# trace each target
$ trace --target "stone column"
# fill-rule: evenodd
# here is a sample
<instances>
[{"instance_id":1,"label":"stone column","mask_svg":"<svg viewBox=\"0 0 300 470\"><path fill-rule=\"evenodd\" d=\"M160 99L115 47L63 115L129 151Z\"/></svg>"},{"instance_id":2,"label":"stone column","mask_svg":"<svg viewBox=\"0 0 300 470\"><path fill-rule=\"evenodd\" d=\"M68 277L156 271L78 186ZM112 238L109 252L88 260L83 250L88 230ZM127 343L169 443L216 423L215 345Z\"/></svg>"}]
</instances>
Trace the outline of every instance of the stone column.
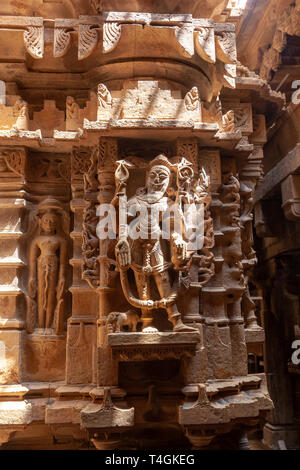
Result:
<instances>
[{"instance_id":1,"label":"stone column","mask_svg":"<svg viewBox=\"0 0 300 470\"><path fill-rule=\"evenodd\" d=\"M97 325L98 370L97 385L101 386L112 385L117 385L118 380L117 363L113 361L111 349L107 345L106 320L108 314L114 310L114 306L115 300L114 295L115 289L111 285L112 277L115 265L112 259L109 258L108 252L110 244L115 241L108 238L104 240L99 239L99 265L100 269L99 286L97 290L99 295L99 315ZM118 143L116 138L100 138L99 144L98 163L98 179L99 183L98 202L101 204L110 204L113 198L115 190L115 180L114 176L115 170L115 163L118 158Z\"/></svg>"},{"instance_id":2,"label":"stone column","mask_svg":"<svg viewBox=\"0 0 300 470\"><path fill-rule=\"evenodd\" d=\"M0 308L0 384L12 384L22 380L22 343L24 334L26 305L23 293L24 284L22 279L24 264L19 244L22 233L22 222L25 211L25 204L23 187L25 171L26 151L22 146L14 148L0 148L0 155Z\"/></svg>"}]
</instances>

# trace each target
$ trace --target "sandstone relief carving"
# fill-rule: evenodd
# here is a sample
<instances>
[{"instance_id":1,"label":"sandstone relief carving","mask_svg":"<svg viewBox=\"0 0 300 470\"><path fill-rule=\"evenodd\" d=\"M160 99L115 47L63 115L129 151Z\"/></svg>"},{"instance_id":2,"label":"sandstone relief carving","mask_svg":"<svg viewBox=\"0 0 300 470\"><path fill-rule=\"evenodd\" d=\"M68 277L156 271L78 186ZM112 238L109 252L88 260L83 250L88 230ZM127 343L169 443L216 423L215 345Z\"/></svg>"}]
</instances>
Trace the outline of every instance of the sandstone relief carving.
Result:
<instances>
[{"instance_id":1,"label":"sandstone relief carving","mask_svg":"<svg viewBox=\"0 0 300 470\"><path fill-rule=\"evenodd\" d=\"M98 42L98 34L97 29L94 28L93 25L85 24L79 24L79 35L78 56L78 60L82 60L86 58L91 55L93 51L96 47Z\"/></svg>"},{"instance_id":2,"label":"sandstone relief carving","mask_svg":"<svg viewBox=\"0 0 300 470\"><path fill-rule=\"evenodd\" d=\"M29 251L29 271L27 301L27 314L26 323L28 332L33 333L49 335L61 335L64 331L64 299L66 288L67 246L67 242L66 238L68 222L68 217L59 202L51 198L47 198L38 205L37 211L34 215L35 220L31 229L30 234L33 238Z\"/></svg>"},{"instance_id":3,"label":"sandstone relief carving","mask_svg":"<svg viewBox=\"0 0 300 470\"><path fill-rule=\"evenodd\" d=\"M54 52L53 50L54 57L61 57L65 55L68 51L71 45L71 35L69 31L65 28L56 27L54 30Z\"/></svg>"},{"instance_id":4,"label":"sandstone relief carving","mask_svg":"<svg viewBox=\"0 0 300 470\"><path fill-rule=\"evenodd\" d=\"M146 185L138 190L135 196L129 199L127 210L129 216L137 210L142 214L135 223L134 230L139 233L139 238L135 239L128 232L125 225L120 225L118 241L116 247L116 254L124 296L130 304L142 310L143 331L155 331L153 324L152 309L159 308L166 310L169 320L173 325L174 331L193 331L193 328L183 324L176 302L179 291L179 285L175 287L179 280L179 272L187 273L192 255L195 250L190 250L187 242L177 228L171 213L170 218L171 231L169 244L162 236L161 214L167 212L171 206L174 206L181 224L189 224L192 220L185 220L183 212L184 203L193 204L197 199L197 193L193 191L192 184L194 175L192 164L183 158L174 167L164 155L160 155L150 162L146 178ZM129 174L124 162L120 162L116 172L116 192L119 202L119 210L122 210L123 198L126 194L126 184ZM167 195L171 174L174 170L176 171L177 187L175 201ZM133 294L128 279L128 268L133 269L138 297ZM148 226L149 214L151 210L156 212L159 217L151 228ZM153 276L160 297L156 300L151 289L150 280ZM171 280L169 272L171 267L177 279L174 285ZM171 255L167 255L169 248Z\"/></svg>"},{"instance_id":5,"label":"sandstone relief carving","mask_svg":"<svg viewBox=\"0 0 300 470\"><path fill-rule=\"evenodd\" d=\"M108 316L106 322L107 333L121 332L123 327L128 327L129 331L136 332L137 325L140 320L138 313L134 310L129 310L126 312L111 312Z\"/></svg>"}]
</instances>

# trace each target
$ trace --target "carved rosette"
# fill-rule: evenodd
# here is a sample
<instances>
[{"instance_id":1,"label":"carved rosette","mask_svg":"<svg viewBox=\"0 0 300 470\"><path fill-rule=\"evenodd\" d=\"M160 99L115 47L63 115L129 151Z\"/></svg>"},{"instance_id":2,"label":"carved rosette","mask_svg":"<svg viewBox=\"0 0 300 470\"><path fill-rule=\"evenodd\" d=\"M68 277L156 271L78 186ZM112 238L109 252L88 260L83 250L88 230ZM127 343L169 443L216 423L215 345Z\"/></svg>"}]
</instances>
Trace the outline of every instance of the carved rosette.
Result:
<instances>
[{"instance_id":1,"label":"carved rosette","mask_svg":"<svg viewBox=\"0 0 300 470\"><path fill-rule=\"evenodd\" d=\"M97 29L94 28L93 25L83 24L79 24L79 35L78 56L78 60L82 60L90 56L96 47L98 42L98 34Z\"/></svg>"},{"instance_id":2,"label":"carved rosette","mask_svg":"<svg viewBox=\"0 0 300 470\"><path fill-rule=\"evenodd\" d=\"M105 53L110 52L115 48L119 41L121 36L121 25L115 22L108 22L103 25L103 52Z\"/></svg>"},{"instance_id":3,"label":"carved rosette","mask_svg":"<svg viewBox=\"0 0 300 470\"><path fill-rule=\"evenodd\" d=\"M54 57L60 57L64 56L67 52L71 44L71 36L70 32L68 32L66 28L55 28L54 31Z\"/></svg>"},{"instance_id":4,"label":"carved rosette","mask_svg":"<svg viewBox=\"0 0 300 470\"><path fill-rule=\"evenodd\" d=\"M24 31L24 41L26 48L28 52L33 58L38 59L43 58L44 50L44 26L28 26L28 30Z\"/></svg>"}]
</instances>

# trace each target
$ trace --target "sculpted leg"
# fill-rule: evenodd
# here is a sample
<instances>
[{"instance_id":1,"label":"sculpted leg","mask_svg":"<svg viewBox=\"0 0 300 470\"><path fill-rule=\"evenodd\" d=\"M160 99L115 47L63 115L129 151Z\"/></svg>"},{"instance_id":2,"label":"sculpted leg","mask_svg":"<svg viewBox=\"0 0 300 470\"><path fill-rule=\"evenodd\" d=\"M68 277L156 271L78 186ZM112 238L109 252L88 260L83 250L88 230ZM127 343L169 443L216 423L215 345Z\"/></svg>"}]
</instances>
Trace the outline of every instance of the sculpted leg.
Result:
<instances>
[{"instance_id":1,"label":"sculpted leg","mask_svg":"<svg viewBox=\"0 0 300 470\"><path fill-rule=\"evenodd\" d=\"M46 328L48 329L52 328L53 324L53 317L55 308L56 300L56 271L53 271L49 273L48 280L49 284L48 291L47 308L46 313Z\"/></svg>"},{"instance_id":2,"label":"sculpted leg","mask_svg":"<svg viewBox=\"0 0 300 470\"><path fill-rule=\"evenodd\" d=\"M184 325L181 318L181 315L175 303L169 307L165 307L167 312L169 321L173 324L173 331L195 331L195 329L191 327ZM172 292L170 279L169 274L166 270L165 272L159 273L154 276L157 287L161 298L165 298L169 296Z\"/></svg>"},{"instance_id":3,"label":"sculpted leg","mask_svg":"<svg viewBox=\"0 0 300 470\"><path fill-rule=\"evenodd\" d=\"M134 271L137 289L139 297L142 300L149 300L151 299L150 292L150 281L149 277L144 275L144 273ZM144 308L146 309L141 309L142 312L141 319L143 323L143 330L146 328L152 327L152 324L153 318L151 310Z\"/></svg>"},{"instance_id":4,"label":"sculpted leg","mask_svg":"<svg viewBox=\"0 0 300 470\"><path fill-rule=\"evenodd\" d=\"M45 318L46 314L45 307L45 297L46 293L45 292L45 285L44 278L45 274L42 266L40 261L39 259L38 268L38 284L37 288L38 304L38 328L43 329L45 328Z\"/></svg>"}]
</instances>

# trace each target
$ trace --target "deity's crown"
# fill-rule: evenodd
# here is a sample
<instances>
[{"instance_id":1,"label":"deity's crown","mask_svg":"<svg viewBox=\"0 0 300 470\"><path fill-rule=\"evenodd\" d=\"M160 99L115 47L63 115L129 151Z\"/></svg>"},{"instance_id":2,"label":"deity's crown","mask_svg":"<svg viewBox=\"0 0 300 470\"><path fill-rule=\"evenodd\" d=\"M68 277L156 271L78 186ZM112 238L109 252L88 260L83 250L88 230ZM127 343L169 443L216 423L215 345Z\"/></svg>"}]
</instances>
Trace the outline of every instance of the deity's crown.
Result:
<instances>
[{"instance_id":1,"label":"deity's crown","mask_svg":"<svg viewBox=\"0 0 300 470\"><path fill-rule=\"evenodd\" d=\"M149 164L148 168L150 169L155 166L163 166L167 168L169 172L170 172L173 167L173 166L166 156L164 154L160 154L154 158Z\"/></svg>"}]
</instances>

